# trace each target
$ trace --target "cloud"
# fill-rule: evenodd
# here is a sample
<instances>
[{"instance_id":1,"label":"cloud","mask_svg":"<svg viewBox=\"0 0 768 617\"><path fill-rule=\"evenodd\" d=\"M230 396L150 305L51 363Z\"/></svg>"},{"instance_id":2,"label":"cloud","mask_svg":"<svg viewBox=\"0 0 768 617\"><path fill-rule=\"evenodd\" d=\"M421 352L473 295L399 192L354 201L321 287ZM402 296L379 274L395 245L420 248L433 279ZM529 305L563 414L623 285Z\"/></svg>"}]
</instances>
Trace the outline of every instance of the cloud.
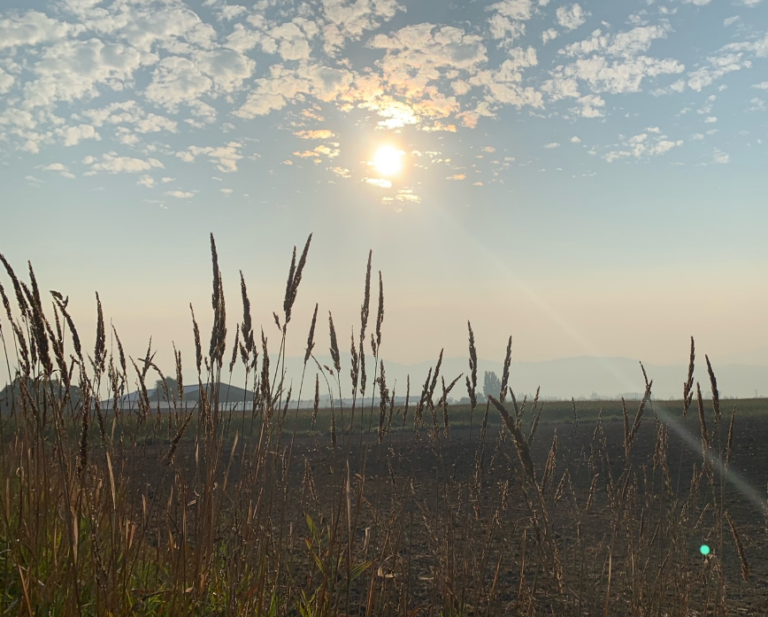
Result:
<instances>
[{"instance_id":1,"label":"cloud","mask_svg":"<svg viewBox=\"0 0 768 617\"><path fill-rule=\"evenodd\" d=\"M261 41L262 48L266 53L275 54L279 54L284 61L290 61L309 60L311 53L311 49L308 34L294 22L285 23L275 27L268 31L268 36Z\"/></svg>"},{"instance_id":2,"label":"cloud","mask_svg":"<svg viewBox=\"0 0 768 617\"><path fill-rule=\"evenodd\" d=\"M1 69L0 70L0 94L4 94L10 90L15 81L14 77Z\"/></svg>"},{"instance_id":3,"label":"cloud","mask_svg":"<svg viewBox=\"0 0 768 617\"><path fill-rule=\"evenodd\" d=\"M144 91L144 95L147 100L163 108L174 114L182 103L194 106L200 96L210 90L213 83L211 79L202 72L201 67L190 59L179 56L171 56L163 59L154 70L152 81Z\"/></svg>"},{"instance_id":4,"label":"cloud","mask_svg":"<svg viewBox=\"0 0 768 617\"><path fill-rule=\"evenodd\" d=\"M752 87L755 88L764 90L768 90L768 81L764 81L753 85Z\"/></svg>"},{"instance_id":5,"label":"cloud","mask_svg":"<svg viewBox=\"0 0 768 617\"><path fill-rule=\"evenodd\" d=\"M84 159L84 163L91 166L91 171L106 171L112 173L134 173L143 171L147 171L154 168L164 168L164 165L158 160L154 158L150 158L146 161L138 158L118 156L116 152L110 152L103 155L101 162L96 162L95 157L89 156Z\"/></svg>"},{"instance_id":6,"label":"cloud","mask_svg":"<svg viewBox=\"0 0 768 617\"><path fill-rule=\"evenodd\" d=\"M65 146L73 146L78 144L82 141L88 139L93 139L97 141L101 140L100 136L93 126L88 124L79 124L81 125L61 128L56 130L57 135L63 138L63 142Z\"/></svg>"},{"instance_id":7,"label":"cloud","mask_svg":"<svg viewBox=\"0 0 768 617\"><path fill-rule=\"evenodd\" d=\"M118 43L104 43L98 39L93 38L88 40L69 40L58 42L43 51L38 61L31 65L31 71L37 78L27 82L24 87L24 106L30 108L51 106L58 101L71 101L95 98L99 93L98 85L104 84L113 90L121 90L129 84L135 70L143 64L142 55L134 48Z\"/></svg>"},{"instance_id":8,"label":"cloud","mask_svg":"<svg viewBox=\"0 0 768 617\"><path fill-rule=\"evenodd\" d=\"M504 39L502 46L506 45L525 35L526 31L526 26L524 22L517 21L513 21L502 15L497 13L491 17L488 21L490 28L492 38L497 39Z\"/></svg>"},{"instance_id":9,"label":"cloud","mask_svg":"<svg viewBox=\"0 0 768 617\"><path fill-rule=\"evenodd\" d=\"M201 72L211 80L213 84L214 93L231 93L240 88L245 80L251 76L256 66L256 62L243 54L239 51L231 49L218 49L210 51L201 51L194 55L194 60L200 68Z\"/></svg>"},{"instance_id":10,"label":"cloud","mask_svg":"<svg viewBox=\"0 0 768 617\"><path fill-rule=\"evenodd\" d=\"M568 30L574 30L586 22L586 17L590 15L590 14L584 11L579 4L574 4L570 7L562 6L556 10L556 20L560 26Z\"/></svg>"},{"instance_id":11,"label":"cloud","mask_svg":"<svg viewBox=\"0 0 768 617\"><path fill-rule=\"evenodd\" d=\"M342 167L332 167L328 169L336 175L343 178L351 178L350 170Z\"/></svg>"},{"instance_id":12,"label":"cloud","mask_svg":"<svg viewBox=\"0 0 768 617\"><path fill-rule=\"evenodd\" d=\"M68 170L67 166L61 163L52 163L46 166L37 166L44 171L58 172L62 176L68 179L74 179L76 176Z\"/></svg>"},{"instance_id":13,"label":"cloud","mask_svg":"<svg viewBox=\"0 0 768 617\"><path fill-rule=\"evenodd\" d=\"M541 39L542 37L542 43L545 44L550 41L556 39L559 35L558 31L554 28L550 28L542 32Z\"/></svg>"},{"instance_id":14,"label":"cloud","mask_svg":"<svg viewBox=\"0 0 768 617\"><path fill-rule=\"evenodd\" d=\"M714 83L715 81L728 73L751 67L751 61L742 59L743 53L732 53L713 56L707 58L709 65L698 69L690 73L688 78L687 85L692 89L699 92L704 88Z\"/></svg>"},{"instance_id":15,"label":"cloud","mask_svg":"<svg viewBox=\"0 0 768 617\"><path fill-rule=\"evenodd\" d=\"M270 76L255 80L256 87L252 89L244 104L234 112L237 116L248 119L282 109L290 102L303 95L310 95L322 101L329 102L338 98L340 94L347 91L354 78L353 72L343 69L337 69L319 65L305 65L295 69L287 69L280 64L270 66Z\"/></svg>"},{"instance_id":16,"label":"cloud","mask_svg":"<svg viewBox=\"0 0 768 617\"><path fill-rule=\"evenodd\" d=\"M575 136L570 139L570 141L573 143L577 143L575 144L581 143L581 139L577 136Z\"/></svg>"},{"instance_id":17,"label":"cloud","mask_svg":"<svg viewBox=\"0 0 768 617\"><path fill-rule=\"evenodd\" d=\"M380 188L388 189L392 187L392 183L390 180L378 178L365 178L364 181L369 184L376 186Z\"/></svg>"},{"instance_id":18,"label":"cloud","mask_svg":"<svg viewBox=\"0 0 768 617\"><path fill-rule=\"evenodd\" d=\"M665 135L661 135L653 133L644 132L631 137L622 139L621 149L615 149L608 152L604 157L607 162L613 162L622 158L632 157L637 158L646 158L663 155L675 147L679 147L683 145L683 140L678 140L674 141L667 139Z\"/></svg>"},{"instance_id":19,"label":"cloud","mask_svg":"<svg viewBox=\"0 0 768 617\"><path fill-rule=\"evenodd\" d=\"M194 192L187 192L179 190L169 191L165 192L165 194L178 199L185 199L190 198L194 196Z\"/></svg>"},{"instance_id":20,"label":"cloud","mask_svg":"<svg viewBox=\"0 0 768 617\"><path fill-rule=\"evenodd\" d=\"M580 105L572 110L579 116L587 118L592 118L603 117L604 113L599 109L605 107L605 100L598 95L590 94L578 98L577 103Z\"/></svg>"},{"instance_id":21,"label":"cloud","mask_svg":"<svg viewBox=\"0 0 768 617\"><path fill-rule=\"evenodd\" d=\"M400 202L421 203L422 198L414 193L412 189L400 189L395 196L394 199Z\"/></svg>"},{"instance_id":22,"label":"cloud","mask_svg":"<svg viewBox=\"0 0 768 617\"><path fill-rule=\"evenodd\" d=\"M723 152L716 148L713 157L713 162L717 164L727 164L731 161L728 153Z\"/></svg>"},{"instance_id":23,"label":"cloud","mask_svg":"<svg viewBox=\"0 0 768 617\"><path fill-rule=\"evenodd\" d=\"M156 132L167 131L175 133L177 130L177 122L165 117L150 112L146 117L141 119L136 122L136 131L139 133L152 133Z\"/></svg>"},{"instance_id":24,"label":"cloud","mask_svg":"<svg viewBox=\"0 0 768 617\"><path fill-rule=\"evenodd\" d=\"M480 71L469 80L471 85L484 87L486 94L486 102L490 104L510 104L518 107L527 106L538 108L543 106L542 94L531 87L520 86L523 79L522 70L539 64L534 47L527 48L518 47L508 51L509 59L505 60L497 70L486 70ZM493 115L489 110L476 109L475 114L486 115Z\"/></svg>"},{"instance_id":25,"label":"cloud","mask_svg":"<svg viewBox=\"0 0 768 617\"><path fill-rule=\"evenodd\" d=\"M191 163L195 161L196 157L202 155L206 155L214 164L218 170L225 173L229 173L237 171L237 161L243 158L239 151L243 144L236 142L229 142L225 146L213 147L209 146L203 147L195 146L191 146L184 150L176 153L176 156L185 162Z\"/></svg>"},{"instance_id":26,"label":"cloud","mask_svg":"<svg viewBox=\"0 0 768 617\"><path fill-rule=\"evenodd\" d=\"M558 148L560 147L560 143L556 142L552 142L545 145L544 148L549 149L553 149Z\"/></svg>"},{"instance_id":27,"label":"cloud","mask_svg":"<svg viewBox=\"0 0 768 617\"><path fill-rule=\"evenodd\" d=\"M40 168L46 171L66 171L67 167L64 165L60 163L52 163L48 165Z\"/></svg>"},{"instance_id":28,"label":"cloud","mask_svg":"<svg viewBox=\"0 0 768 617\"><path fill-rule=\"evenodd\" d=\"M709 116L703 121L706 123L714 123L718 121L717 117L713 116Z\"/></svg>"},{"instance_id":29,"label":"cloud","mask_svg":"<svg viewBox=\"0 0 768 617\"><path fill-rule=\"evenodd\" d=\"M403 11L407 9L393 0L322 0L323 14L335 31L331 36L337 35L338 39L350 38L357 41L365 31L375 29L383 23L393 18L398 11Z\"/></svg>"},{"instance_id":30,"label":"cloud","mask_svg":"<svg viewBox=\"0 0 768 617\"><path fill-rule=\"evenodd\" d=\"M724 19L723 23L724 27L728 27L734 23L735 23L741 19L741 17L737 15L735 15Z\"/></svg>"},{"instance_id":31,"label":"cloud","mask_svg":"<svg viewBox=\"0 0 768 617\"><path fill-rule=\"evenodd\" d=\"M47 42L61 39L73 34L78 34L84 28L75 25L57 21L38 11L30 10L23 14L13 13L4 18L0 19L0 50L10 48L27 45L32 46Z\"/></svg>"},{"instance_id":32,"label":"cloud","mask_svg":"<svg viewBox=\"0 0 768 617\"><path fill-rule=\"evenodd\" d=\"M490 6L486 9L495 11L500 15L509 19L525 21L531 19L532 13L532 4L531 0L504 0Z\"/></svg>"},{"instance_id":33,"label":"cloud","mask_svg":"<svg viewBox=\"0 0 768 617\"><path fill-rule=\"evenodd\" d=\"M330 138L334 136L333 132L327 129L321 129L317 130L304 130L293 133L302 139L326 139Z\"/></svg>"},{"instance_id":34,"label":"cloud","mask_svg":"<svg viewBox=\"0 0 768 617\"><path fill-rule=\"evenodd\" d=\"M603 35L600 30L595 30L589 38L566 46L558 52L563 56L575 58L571 63L555 67L551 72L552 77L542 88L556 100L566 97L579 97L578 81L585 82L593 93L610 93L615 94L641 91L642 80L660 75L682 73L685 65L674 59L659 59L645 55L653 40L667 37L668 26L642 26L614 35ZM586 115L598 115L594 103L584 107Z\"/></svg>"},{"instance_id":35,"label":"cloud","mask_svg":"<svg viewBox=\"0 0 768 617\"><path fill-rule=\"evenodd\" d=\"M144 175L137 180L137 184L143 186L147 188L151 188L155 185L155 181L153 177L148 175Z\"/></svg>"},{"instance_id":36,"label":"cloud","mask_svg":"<svg viewBox=\"0 0 768 617\"><path fill-rule=\"evenodd\" d=\"M451 176L449 176L445 179L450 180L456 180L458 181L466 179L466 175L464 174L455 174Z\"/></svg>"},{"instance_id":37,"label":"cloud","mask_svg":"<svg viewBox=\"0 0 768 617\"><path fill-rule=\"evenodd\" d=\"M220 191L221 193L226 194L230 194L234 191L232 189L228 188L221 188Z\"/></svg>"}]
</instances>

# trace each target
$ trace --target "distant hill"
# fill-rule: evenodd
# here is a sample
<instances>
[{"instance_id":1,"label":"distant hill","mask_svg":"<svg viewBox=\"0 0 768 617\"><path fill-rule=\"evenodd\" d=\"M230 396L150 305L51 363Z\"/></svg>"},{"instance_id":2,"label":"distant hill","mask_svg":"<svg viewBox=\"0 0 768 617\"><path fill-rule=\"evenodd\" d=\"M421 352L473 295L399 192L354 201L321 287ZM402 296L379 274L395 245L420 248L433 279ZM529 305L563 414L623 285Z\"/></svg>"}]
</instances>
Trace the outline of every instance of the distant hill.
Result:
<instances>
[{"instance_id":1,"label":"distant hill","mask_svg":"<svg viewBox=\"0 0 768 617\"><path fill-rule=\"evenodd\" d=\"M233 403L253 400L253 392L233 385L230 386L226 383L218 383L219 398L219 402L228 402ZM200 398L199 385L197 383L192 385L187 385L183 387L185 401L194 402L198 402ZM159 401L166 402L165 393L161 388L158 392L155 388L149 389L146 391L151 402ZM137 390L122 397L120 400L121 405L136 404L141 396ZM174 395L178 400L178 391L169 392L172 401ZM207 394L209 391L209 387L206 383L204 390ZM111 399L104 404L111 404Z\"/></svg>"},{"instance_id":2,"label":"distant hill","mask_svg":"<svg viewBox=\"0 0 768 617\"><path fill-rule=\"evenodd\" d=\"M533 394L540 385L542 397L575 398L591 398L594 394L604 399L618 398L622 394L635 394L644 392L644 381L638 358L582 356L537 362L512 361L510 368L510 385L517 394ZM721 395L746 398L755 397L755 390L761 396L768 396L768 367L731 363L710 355ZM438 349L433 360L411 365L389 362L383 355L388 387L391 393L396 380L397 396L405 396L406 380L409 374L411 398L418 397L428 372L437 363ZM687 376L687 361L678 365L660 365L644 363L648 377L654 381L653 392L656 399L682 397L682 385ZM443 358L441 374L445 376L446 385L460 374L469 375L468 357ZM500 378L503 370L503 357L496 362L478 358L478 391L482 392L484 371L494 371ZM303 358L290 357L286 359L287 385L294 378L294 396L301 378ZM701 383L703 395L710 396L709 377L701 353L693 377ZM342 353L342 386L345 398L350 395L350 353ZM303 398L313 396L316 367L310 359L304 383ZM463 376L451 392L449 398L459 399L468 395ZM366 398L370 395L373 381L373 364L371 356L366 356L366 369L368 376ZM330 356L316 355L319 364L333 366ZM323 379L321 379L321 394L327 397ZM440 393L440 380L436 389Z\"/></svg>"}]
</instances>

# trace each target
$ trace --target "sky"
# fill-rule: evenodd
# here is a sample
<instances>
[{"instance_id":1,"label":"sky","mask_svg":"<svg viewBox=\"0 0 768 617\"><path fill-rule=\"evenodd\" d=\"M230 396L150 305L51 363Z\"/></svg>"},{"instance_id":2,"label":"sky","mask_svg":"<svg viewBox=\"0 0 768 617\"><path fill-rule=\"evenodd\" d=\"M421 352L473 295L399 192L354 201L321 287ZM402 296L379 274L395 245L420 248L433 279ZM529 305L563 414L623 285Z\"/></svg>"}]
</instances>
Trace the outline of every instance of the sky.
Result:
<instances>
[{"instance_id":1,"label":"sky","mask_svg":"<svg viewBox=\"0 0 768 617\"><path fill-rule=\"evenodd\" d=\"M500 362L511 334L515 361L539 361L580 356L624 357L655 364L687 364L690 335L712 360L768 357L768 262L766 188L768 157L768 0L688 0L560 3L554 0L446 1L348 0L230 2L226 0L0 0L0 250L21 274L31 260L42 289L63 292L86 345L94 344L96 290L129 355L143 357L150 335L162 366L172 367L172 341L182 352L188 377L194 356L189 303L206 332L212 322L209 233L216 238L226 297L230 338L240 317L239 270L246 279L256 322L276 351L280 338L271 313L280 314L292 250L314 235L285 347L289 356L303 356L314 303L320 304L316 352L328 353L327 311L331 311L344 351L358 334L367 254L373 250L372 330L381 270L385 300L381 357L402 365L467 355L467 320L472 322L480 358Z\"/></svg>"}]
</instances>

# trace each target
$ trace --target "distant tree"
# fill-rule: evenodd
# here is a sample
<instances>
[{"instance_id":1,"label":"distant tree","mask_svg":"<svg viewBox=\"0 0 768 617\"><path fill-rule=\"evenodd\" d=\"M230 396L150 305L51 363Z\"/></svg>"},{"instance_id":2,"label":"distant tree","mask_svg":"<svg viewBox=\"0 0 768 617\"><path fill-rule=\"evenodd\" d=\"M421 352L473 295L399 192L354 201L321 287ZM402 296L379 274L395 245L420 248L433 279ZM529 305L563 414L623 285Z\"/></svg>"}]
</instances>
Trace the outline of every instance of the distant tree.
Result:
<instances>
[{"instance_id":1,"label":"distant tree","mask_svg":"<svg viewBox=\"0 0 768 617\"><path fill-rule=\"evenodd\" d=\"M168 391L168 402L172 401L174 397L178 398L178 382L174 379L166 376L165 381ZM163 382L161 379L157 379L155 383L155 393L152 400L165 401L166 397L165 391L163 387Z\"/></svg>"},{"instance_id":2,"label":"distant tree","mask_svg":"<svg viewBox=\"0 0 768 617\"><path fill-rule=\"evenodd\" d=\"M483 392L486 397L490 395L498 398L501 390L501 382L495 372L486 371L484 374L484 381Z\"/></svg>"}]
</instances>

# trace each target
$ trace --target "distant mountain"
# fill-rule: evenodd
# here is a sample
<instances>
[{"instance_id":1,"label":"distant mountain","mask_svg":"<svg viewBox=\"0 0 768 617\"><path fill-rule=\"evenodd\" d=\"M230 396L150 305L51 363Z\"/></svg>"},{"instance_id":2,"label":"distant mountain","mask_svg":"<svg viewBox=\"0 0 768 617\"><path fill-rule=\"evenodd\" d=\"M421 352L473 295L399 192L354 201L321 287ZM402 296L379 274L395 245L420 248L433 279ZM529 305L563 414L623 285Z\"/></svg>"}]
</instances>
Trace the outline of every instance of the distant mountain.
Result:
<instances>
[{"instance_id":1,"label":"distant mountain","mask_svg":"<svg viewBox=\"0 0 768 617\"><path fill-rule=\"evenodd\" d=\"M764 367L768 367L768 346L765 346L748 351L725 355L719 359L721 363L725 365L729 364L746 365Z\"/></svg>"}]
</instances>

